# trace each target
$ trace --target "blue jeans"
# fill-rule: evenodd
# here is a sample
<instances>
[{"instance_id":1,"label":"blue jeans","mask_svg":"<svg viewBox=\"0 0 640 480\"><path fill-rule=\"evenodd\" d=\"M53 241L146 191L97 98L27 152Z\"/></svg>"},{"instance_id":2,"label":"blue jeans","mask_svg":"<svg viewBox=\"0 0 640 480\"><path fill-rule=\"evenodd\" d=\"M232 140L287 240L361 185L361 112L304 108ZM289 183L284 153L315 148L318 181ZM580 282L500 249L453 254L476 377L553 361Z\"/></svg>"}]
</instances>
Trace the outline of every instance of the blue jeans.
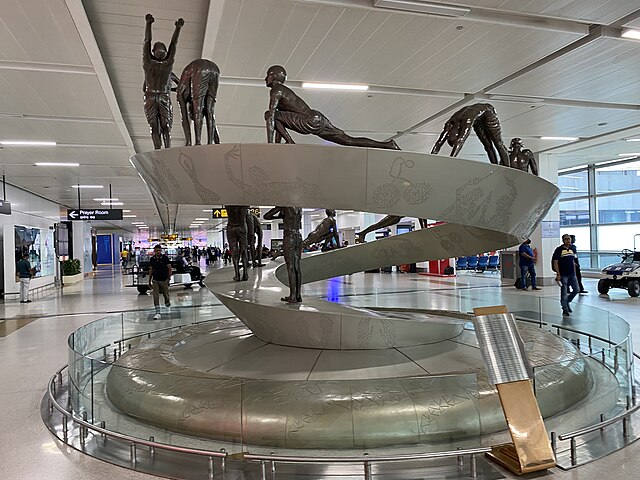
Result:
<instances>
[{"instance_id":1,"label":"blue jeans","mask_svg":"<svg viewBox=\"0 0 640 480\"><path fill-rule=\"evenodd\" d=\"M530 274L531 282L531 286L536 289L536 273L535 269L534 264L530 265L520 265L522 288L527 288L526 281L526 276L527 270Z\"/></svg>"},{"instance_id":2,"label":"blue jeans","mask_svg":"<svg viewBox=\"0 0 640 480\"><path fill-rule=\"evenodd\" d=\"M577 278L578 277L574 274L570 276L561 276L561 297L560 301L563 310L567 310L569 308L569 304L575 297L579 292L579 288ZM569 287L571 287L571 292L569 292Z\"/></svg>"}]
</instances>

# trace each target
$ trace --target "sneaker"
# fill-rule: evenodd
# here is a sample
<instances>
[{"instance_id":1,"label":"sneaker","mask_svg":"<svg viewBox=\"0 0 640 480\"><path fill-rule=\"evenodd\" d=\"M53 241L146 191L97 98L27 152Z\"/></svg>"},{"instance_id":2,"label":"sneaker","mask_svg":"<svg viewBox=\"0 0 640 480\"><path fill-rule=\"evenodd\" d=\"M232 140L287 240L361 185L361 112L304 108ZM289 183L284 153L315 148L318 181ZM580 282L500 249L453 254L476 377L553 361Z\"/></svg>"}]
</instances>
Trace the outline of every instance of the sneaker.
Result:
<instances>
[{"instance_id":1,"label":"sneaker","mask_svg":"<svg viewBox=\"0 0 640 480\"><path fill-rule=\"evenodd\" d=\"M532 287L532 290L541 290L541 288L537 287Z\"/></svg>"},{"instance_id":2,"label":"sneaker","mask_svg":"<svg viewBox=\"0 0 640 480\"><path fill-rule=\"evenodd\" d=\"M161 315L160 313L156 313L153 318L154 320L158 320L161 319Z\"/></svg>"},{"instance_id":3,"label":"sneaker","mask_svg":"<svg viewBox=\"0 0 640 480\"><path fill-rule=\"evenodd\" d=\"M584 290L583 290L579 292L580 295L587 294L588 294L588 291Z\"/></svg>"},{"instance_id":4,"label":"sneaker","mask_svg":"<svg viewBox=\"0 0 640 480\"><path fill-rule=\"evenodd\" d=\"M565 309L563 309L563 316L569 316L570 314L569 310Z\"/></svg>"},{"instance_id":5,"label":"sneaker","mask_svg":"<svg viewBox=\"0 0 640 480\"><path fill-rule=\"evenodd\" d=\"M169 303L168 301L166 304L165 302L165 307L170 307L171 305L170 301Z\"/></svg>"}]
</instances>

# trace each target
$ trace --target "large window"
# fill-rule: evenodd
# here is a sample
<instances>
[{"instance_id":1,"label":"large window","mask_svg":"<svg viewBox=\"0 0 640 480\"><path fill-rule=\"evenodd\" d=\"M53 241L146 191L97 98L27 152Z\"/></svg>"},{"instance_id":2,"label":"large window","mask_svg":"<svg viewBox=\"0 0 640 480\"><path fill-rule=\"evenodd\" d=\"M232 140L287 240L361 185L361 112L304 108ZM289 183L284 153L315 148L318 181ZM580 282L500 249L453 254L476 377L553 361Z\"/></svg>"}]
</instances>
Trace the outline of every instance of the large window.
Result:
<instances>
[{"instance_id":1,"label":"large window","mask_svg":"<svg viewBox=\"0 0 640 480\"><path fill-rule=\"evenodd\" d=\"M640 222L640 192L637 193L612 195L596 198L596 206L598 222L600 224Z\"/></svg>"},{"instance_id":2,"label":"large window","mask_svg":"<svg viewBox=\"0 0 640 480\"><path fill-rule=\"evenodd\" d=\"M578 200L560 200L560 226L584 225L588 225L590 217L589 214L589 204L588 199L582 199Z\"/></svg>"},{"instance_id":3,"label":"large window","mask_svg":"<svg viewBox=\"0 0 640 480\"><path fill-rule=\"evenodd\" d=\"M558 177L558 186L561 191L560 200L564 199L588 195L588 172L585 168L585 170L569 172Z\"/></svg>"},{"instance_id":4,"label":"large window","mask_svg":"<svg viewBox=\"0 0 640 480\"><path fill-rule=\"evenodd\" d=\"M640 190L640 160L631 162L598 168L595 171L596 194L616 192L620 192L632 190Z\"/></svg>"},{"instance_id":5,"label":"large window","mask_svg":"<svg viewBox=\"0 0 640 480\"><path fill-rule=\"evenodd\" d=\"M558 177L558 185L561 190L559 209L560 217L561 233L576 234L576 241L579 251L592 250L600 252L617 252L625 248L631 249L636 248L640 250L640 160L634 159L626 162L598 166L593 164L587 168L560 173ZM595 238L595 243L590 242Z\"/></svg>"}]
</instances>

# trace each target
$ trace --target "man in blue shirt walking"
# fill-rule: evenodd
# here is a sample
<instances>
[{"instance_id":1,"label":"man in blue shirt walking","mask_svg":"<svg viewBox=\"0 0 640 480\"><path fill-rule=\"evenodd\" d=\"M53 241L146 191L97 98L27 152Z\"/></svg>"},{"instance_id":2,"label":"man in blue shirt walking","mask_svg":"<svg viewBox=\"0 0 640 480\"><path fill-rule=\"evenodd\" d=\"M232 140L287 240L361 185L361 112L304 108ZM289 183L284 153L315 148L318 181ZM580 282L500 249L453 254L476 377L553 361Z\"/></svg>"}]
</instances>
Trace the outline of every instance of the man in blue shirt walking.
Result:
<instances>
[{"instance_id":1,"label":"man in blue shirt walking","mask_svg":"<svg viewBox=\"0 0 640 480\"><path fill-rule=\"evenodd\" d=\"M536 284L536 273L534 264L536 260L530 245L532 240L528 239L519 246L519 263L521 274L522 290L527 290L526 277L527 272L530 273L532 290L540 290Z\"/></svg>"}]
</instances>

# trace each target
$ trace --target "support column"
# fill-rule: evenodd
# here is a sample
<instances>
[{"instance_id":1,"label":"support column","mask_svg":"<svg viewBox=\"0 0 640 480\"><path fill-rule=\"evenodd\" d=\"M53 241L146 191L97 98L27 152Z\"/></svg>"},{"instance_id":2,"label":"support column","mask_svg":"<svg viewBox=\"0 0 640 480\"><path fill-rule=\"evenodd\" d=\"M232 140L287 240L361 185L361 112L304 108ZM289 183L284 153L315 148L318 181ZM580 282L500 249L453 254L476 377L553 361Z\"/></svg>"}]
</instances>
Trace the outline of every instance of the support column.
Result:
<instances>
[{"instance_id":1,"label":"support column","mask_svg":"<svg viewBox=\"0 0 640 480\"><path fill-rule=\"evenodd\" d=\"M541 223L530 236L531 240L531 247L537 249L537 262L535 266L537 275L537 284L540 286L550 286L555 285L555 274L553 271L551 258L556 247L560 245L561 241L559 227L559 204L556 202ZM558 176L557 159L550 154L537 154L536 157L538 164L539 176L557 185L558 183Z\"/></svg>"}]
</instances>

